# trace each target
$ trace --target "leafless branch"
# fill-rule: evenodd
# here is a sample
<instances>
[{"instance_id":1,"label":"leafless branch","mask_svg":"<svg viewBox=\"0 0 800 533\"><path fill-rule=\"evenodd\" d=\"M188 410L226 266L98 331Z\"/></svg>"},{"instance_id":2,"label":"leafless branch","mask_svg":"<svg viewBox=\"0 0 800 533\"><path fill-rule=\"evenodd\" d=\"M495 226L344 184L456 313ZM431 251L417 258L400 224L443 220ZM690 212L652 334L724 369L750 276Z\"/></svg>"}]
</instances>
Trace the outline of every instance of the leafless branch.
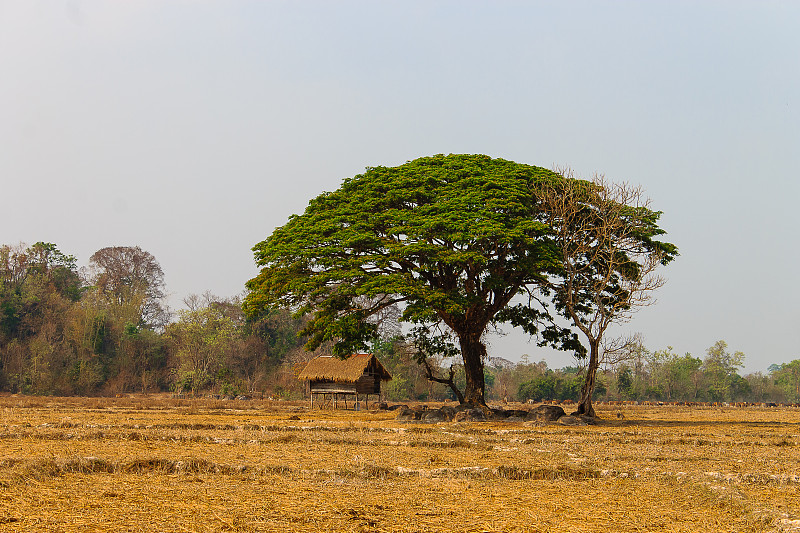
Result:
<instances>
[{"instance_id":1,"label":"leafless branch","mask_svg":"<svg viewBox=\"0 0 800 533\"><path fill-rule=\"evenodd\" d=\"M607 367L613 367L620 364L635 360L644 343L641 333L635 333L630 335L626 335L610 339L604 338L602 342L602 353L600 363Z\"/></svg>"}]
</instances>

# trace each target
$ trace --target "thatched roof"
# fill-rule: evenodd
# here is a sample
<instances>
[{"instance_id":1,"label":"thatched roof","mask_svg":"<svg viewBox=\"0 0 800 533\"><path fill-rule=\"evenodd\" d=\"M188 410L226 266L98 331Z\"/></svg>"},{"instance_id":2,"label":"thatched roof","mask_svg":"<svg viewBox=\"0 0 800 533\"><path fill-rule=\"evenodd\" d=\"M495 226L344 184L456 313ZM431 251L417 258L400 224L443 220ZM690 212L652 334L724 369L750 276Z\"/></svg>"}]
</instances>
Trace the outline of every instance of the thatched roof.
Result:
<instances>
[{"instance_id":1,"label":"thatched roof","mask_svg":"<svg viewBox=\"0 0 800 533\"><path fill-rule=\"evenodd\" d=\"M320 356L312 359L298 377L302 380L348 382L353 383L359 380L367 368L371 366L381 377L381 381L387 381L392 379L390 375L373 354L355 354L343 359L333 356Z\"/></svg>"}]
</instances>

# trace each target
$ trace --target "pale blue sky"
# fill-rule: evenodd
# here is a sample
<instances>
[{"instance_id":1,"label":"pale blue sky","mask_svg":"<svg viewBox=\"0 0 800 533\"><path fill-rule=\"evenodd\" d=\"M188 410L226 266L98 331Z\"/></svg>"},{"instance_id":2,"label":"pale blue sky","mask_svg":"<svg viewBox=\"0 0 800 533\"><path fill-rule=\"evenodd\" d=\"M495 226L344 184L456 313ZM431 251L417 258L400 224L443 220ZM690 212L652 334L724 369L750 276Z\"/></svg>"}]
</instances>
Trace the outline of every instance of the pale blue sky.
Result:
<instances>
[{"instance_id":1,"label":"pale blue sky","mask_svg":"<svg viewBox=\"0 0 800 533\"><path fill-rule=\"evenodd\" d=\"M539 166L570 165L583 177L599 171L614 180L642 184L682 256L662 272L670 281L658 293L658 304L641 312L620 331L641 331L650 349L673 348L699 356L719 338L746 354L746 371L765 370L768 365L800 358L800 291L794 278L799 260L796 213L800 179L800 3L759 1L570 2L436 1L92 1L0 0L0 243L49 241L84 264L95 250L109 245L138 245L154 254L164 268L173 306L189 293L237 294L256 272L250 248L319 194L369 166L392 165L435 153L483 153ZM570 358L541 352L520 334L492 340L491 354L517 360L524 353L562 367Z\"/></svg>"}]
</instances>

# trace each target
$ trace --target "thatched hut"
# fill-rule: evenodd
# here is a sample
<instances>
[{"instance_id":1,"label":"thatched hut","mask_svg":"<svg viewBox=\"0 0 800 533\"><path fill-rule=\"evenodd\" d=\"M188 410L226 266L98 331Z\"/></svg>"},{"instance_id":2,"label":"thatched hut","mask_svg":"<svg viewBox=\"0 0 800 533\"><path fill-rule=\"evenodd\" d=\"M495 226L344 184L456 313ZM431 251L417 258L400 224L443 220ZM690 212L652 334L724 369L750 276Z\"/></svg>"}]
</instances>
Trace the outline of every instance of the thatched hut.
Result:
<instances>
[{"instance_id":1,"label":"thatched hut","mask_svg":"<svg viewBox=\"0 0 800 533\"><path fill-rule=\"evenodd\" d=\"M370 395L381 395L381 381L387 381L392 379L390 375L373 354L355 354L343 359L332 356L320 356L311 360L299 375L299 379L308 381L312 408L314 403L314 395L322 399L322 405L331 399L335 407L339 398L343 396L346 408L348 396L353 396L357 405L360 397L364 397L368 401Z\"/></svg>"}]
</instances>

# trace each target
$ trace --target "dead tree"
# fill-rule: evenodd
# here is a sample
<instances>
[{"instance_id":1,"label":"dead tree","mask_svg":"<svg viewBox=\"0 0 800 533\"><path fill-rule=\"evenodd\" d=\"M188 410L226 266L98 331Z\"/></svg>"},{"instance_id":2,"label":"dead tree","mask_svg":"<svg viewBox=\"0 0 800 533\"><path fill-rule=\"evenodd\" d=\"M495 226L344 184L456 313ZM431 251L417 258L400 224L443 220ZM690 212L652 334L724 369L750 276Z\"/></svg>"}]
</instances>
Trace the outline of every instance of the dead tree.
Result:
<instances>
[{"instance_id":1,"label":"dead tree","mask_svg":"<svg viewBox=\"0 0 800 533\"><path fill-rule=\"evenodd\" d=\"M635 309L653 304L653 291L664 284L664 279L656 274L657 267L668 263L677 256L677 248L669 243L658 241L656 237L665 233L656 223L661 213L650 209L650 201L644 196L641 188L624 183L618 184L609 182L600 174L591 181L573 179L570 170L558 170L566 179L544 188L539 198L544 219L560 254L560 270L548 279L557 310L583 334L588 344L588 360L577 413L594 416L592 400L597 370L601 361L601 346L604 335L611 324L629 320Z\"/></svg>"}]
</instances>

